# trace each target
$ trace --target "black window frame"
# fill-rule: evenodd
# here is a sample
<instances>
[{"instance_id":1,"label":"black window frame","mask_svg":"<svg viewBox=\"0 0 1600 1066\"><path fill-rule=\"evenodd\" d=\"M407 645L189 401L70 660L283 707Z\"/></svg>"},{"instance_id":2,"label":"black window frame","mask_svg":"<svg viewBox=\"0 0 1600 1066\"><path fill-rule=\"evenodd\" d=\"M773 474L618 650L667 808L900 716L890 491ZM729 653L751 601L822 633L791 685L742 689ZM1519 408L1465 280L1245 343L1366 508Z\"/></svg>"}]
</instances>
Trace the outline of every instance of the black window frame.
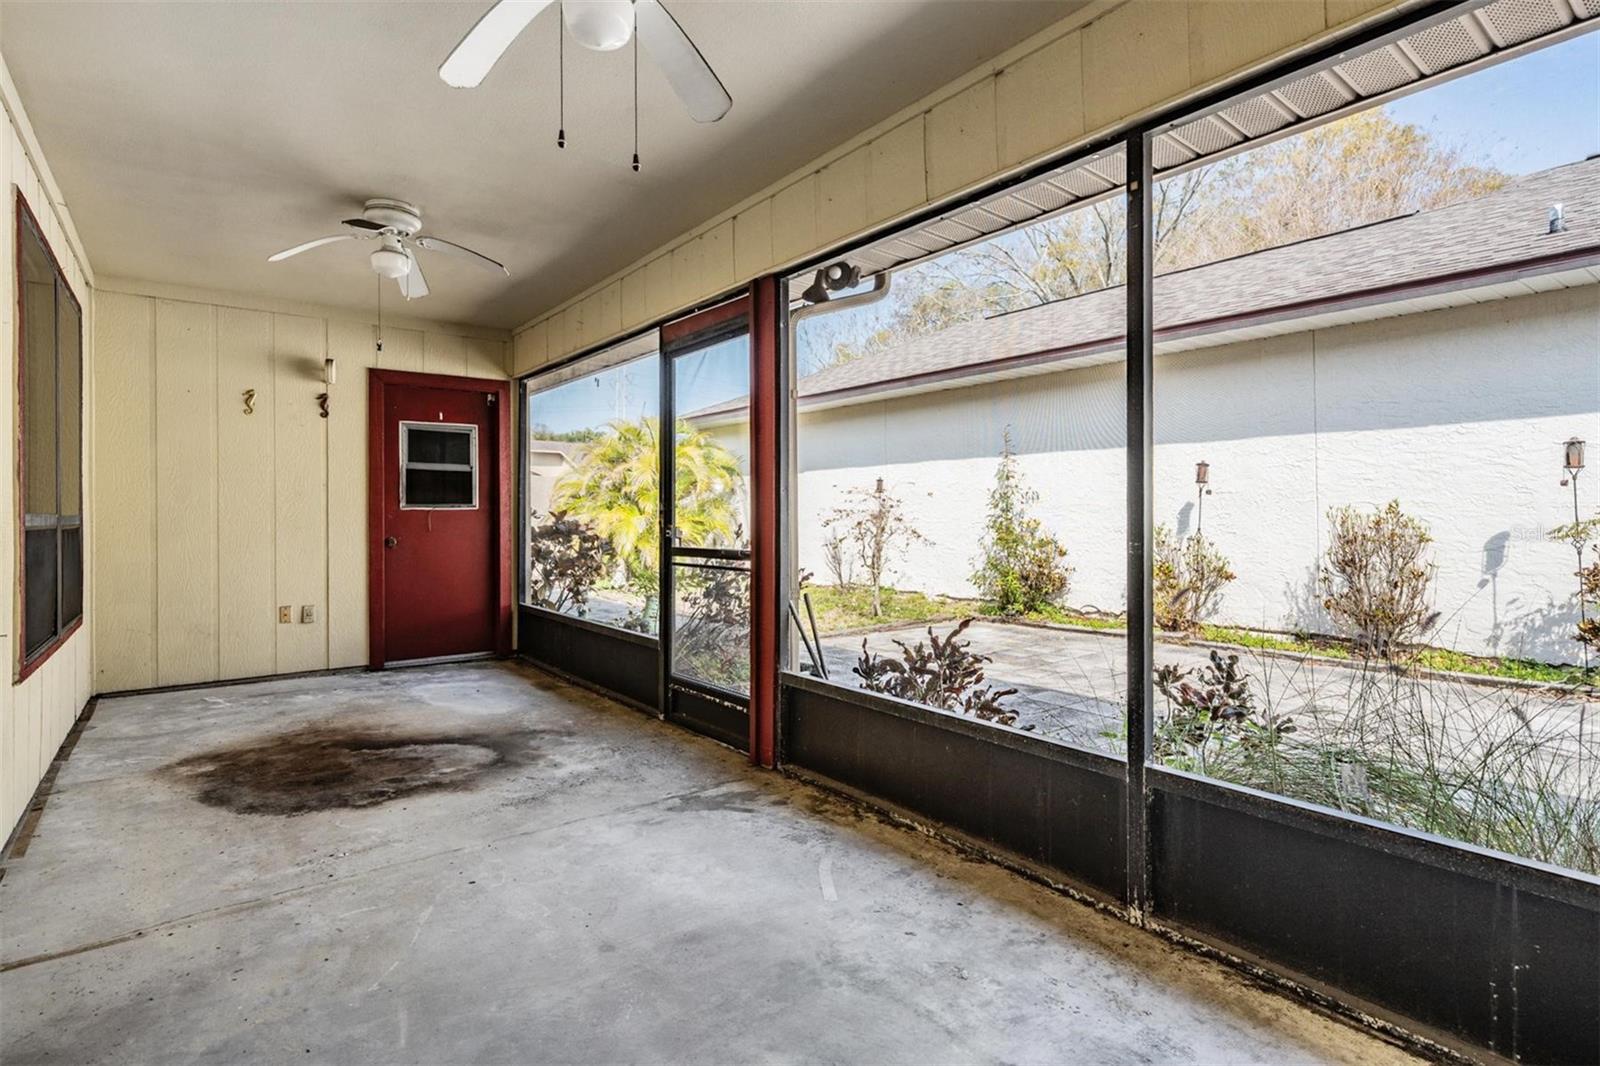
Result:
<instances>
[{"instance_id":1,"label":"black window frame","mask_svg":"<svg viewBox=\"0 0 1600 1066\"><path fill-rule=\"evenodd\" d=\"M16 449L16 602L14 606L17 638L15 681L21 682L40 666L77 631L83 620L85 580L83 441L84 316L82 304L73 290L48 238L20 188L14 186L15 222L14 238L16 299L15 356L16 403L14 413ZM40 459L27 453L27 336L23 255L24 243L29 240L36 242L50 268L53 281L51 337L54 347L55 431L52 461L55 475L54 512L29 513L26 489L28 467ZM28 632L27 540L30 533L54 532L54 624L47 638L35 643ZM62 471L64 401L61 368L65 356L76 359L76 421L78 468L74 471ZM74 352L63 352L60 315L68 306L77 321L77 344ZM65 564L67 535L75 532L77 537L75 586L69 591ZM64 479L77 478L77 513L62 514ZM68 602L76 603L76 611L67 611Z\"/></svg>"}]
</instances>

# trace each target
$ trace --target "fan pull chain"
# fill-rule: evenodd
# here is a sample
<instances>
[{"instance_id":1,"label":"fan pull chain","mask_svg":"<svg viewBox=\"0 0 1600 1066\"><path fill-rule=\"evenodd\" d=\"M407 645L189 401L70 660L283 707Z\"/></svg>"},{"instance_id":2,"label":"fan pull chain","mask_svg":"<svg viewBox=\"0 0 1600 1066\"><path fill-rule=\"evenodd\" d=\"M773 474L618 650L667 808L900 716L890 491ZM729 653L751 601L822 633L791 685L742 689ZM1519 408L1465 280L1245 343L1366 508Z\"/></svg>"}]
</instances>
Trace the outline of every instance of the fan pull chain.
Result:
<instances>
[{"instance_id":1,"label":"fan pull chain","mask_svg":"<svg viewBox=\"0 0 1600 1066\"><path fill-rule=\"evenodd\" d=\"M380 275L378 279L378 314L376 346L376 353L381 354L383 350L383 320L382 316L383 304L383 279Z\"/></svg>"},{"instance_id":2,"label":"fan pull chain","mask_svg":"<svg viewBox=\"0 0 1600 1066\"><path fill-rule=\"evenodd\" d=\"M638 85L638 35L636 31L633 35L633 145L632 170L636 173L640 171L639 141L639 108Z\"/></svg>"},{"instance_id":3,"label":"fan pull chain","mask_svg":"<svg viewBox=\"0 0 1600 1066\"><path fill-rule=\"evenodd\" d=\"M564 15L556 20L558 39L558 132L557 147L564 150L566 144L564 121ZM558 4L558 15L562 15Z\"/></svg>"}]
</instances>

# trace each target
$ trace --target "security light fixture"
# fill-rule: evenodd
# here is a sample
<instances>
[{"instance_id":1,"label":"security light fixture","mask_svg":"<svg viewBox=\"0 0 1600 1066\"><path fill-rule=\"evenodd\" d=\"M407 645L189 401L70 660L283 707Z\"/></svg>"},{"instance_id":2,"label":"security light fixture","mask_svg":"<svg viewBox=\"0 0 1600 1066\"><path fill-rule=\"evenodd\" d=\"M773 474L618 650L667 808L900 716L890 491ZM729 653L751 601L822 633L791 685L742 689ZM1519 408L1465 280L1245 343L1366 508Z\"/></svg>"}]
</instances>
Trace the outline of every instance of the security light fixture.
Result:
<instances>
[{"instance_id":1,"label":"security light fixture","mask_svg":"<svg viewBox=\"0 0 1600 1066\"><path fill-rule=\"evenodd\" d=\"M824 303L831 298L831 293L854 288L860 284L861 276L860 268L844 261L840 261L821 268L817 271L813 281L802 293L802 298L813 304Z\"/></svg>"}]
</instances>

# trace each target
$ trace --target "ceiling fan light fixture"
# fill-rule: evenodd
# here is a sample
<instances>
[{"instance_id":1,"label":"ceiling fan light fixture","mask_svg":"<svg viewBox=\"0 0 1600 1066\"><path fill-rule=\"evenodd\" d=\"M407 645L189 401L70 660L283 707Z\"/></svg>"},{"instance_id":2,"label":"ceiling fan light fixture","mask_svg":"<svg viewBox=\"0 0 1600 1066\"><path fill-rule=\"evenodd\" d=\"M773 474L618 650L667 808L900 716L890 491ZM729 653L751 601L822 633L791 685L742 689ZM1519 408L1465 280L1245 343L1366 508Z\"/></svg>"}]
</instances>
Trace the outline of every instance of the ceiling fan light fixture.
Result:
<instances>
[{"instance_id":1,"label":"ceiling fan light fixture","mask_svg":"<svg viewBox=\"0 0 1600 1066\"><path fill-rule=\"evenodd\" d=\"M371 267L375 273L386 278L400 278L409 273L412 267L412 259L405 251L387 245L372 252L370 258Z\"/></svg>"},{"instance_id":2,"label":"ceiling fan light fixture","mask_svg":"<svg viewBox=\"0 0 1600 1066\"><path fill-rule=\"evenodd\" d=\"M585 47L597 51L613 51L626 45L634 33L634 5L632 0L566 0L562 4L562 14L567 29L576 41Z\"/></svg>"}]
</instances>

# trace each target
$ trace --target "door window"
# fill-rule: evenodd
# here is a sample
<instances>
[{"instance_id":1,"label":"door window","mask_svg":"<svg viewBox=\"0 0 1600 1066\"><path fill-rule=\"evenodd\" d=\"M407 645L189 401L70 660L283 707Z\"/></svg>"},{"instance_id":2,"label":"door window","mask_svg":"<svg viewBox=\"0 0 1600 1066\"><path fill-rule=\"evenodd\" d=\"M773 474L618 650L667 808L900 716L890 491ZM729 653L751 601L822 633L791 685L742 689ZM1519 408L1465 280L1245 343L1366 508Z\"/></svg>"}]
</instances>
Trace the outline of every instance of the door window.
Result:
<instances>
[{"instance_id":1,"label":"door window","mask_svg":"<svg viewBox=\"0 0 1600 1066\"><path fill-rule=\"evenodd\" d=\"M469 425L401 422L400 462L401 468L400 503L401 509L476 509L478 505L477 427Z\"/></svg>"}]
</instances>

